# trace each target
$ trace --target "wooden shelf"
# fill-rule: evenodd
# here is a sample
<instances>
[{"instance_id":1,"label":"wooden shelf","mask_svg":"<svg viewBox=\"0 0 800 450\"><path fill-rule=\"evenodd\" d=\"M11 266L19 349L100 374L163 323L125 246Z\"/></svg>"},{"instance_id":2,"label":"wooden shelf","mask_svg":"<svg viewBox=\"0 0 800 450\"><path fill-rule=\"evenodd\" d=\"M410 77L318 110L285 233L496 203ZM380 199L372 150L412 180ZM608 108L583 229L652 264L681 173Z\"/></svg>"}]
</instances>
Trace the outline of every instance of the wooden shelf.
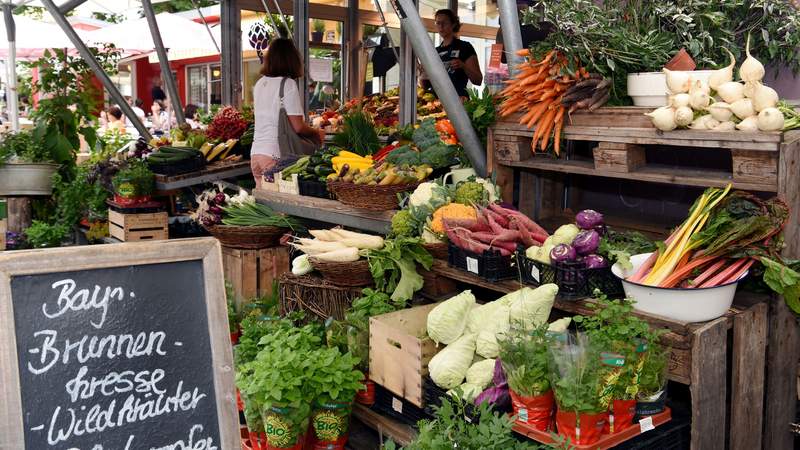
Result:
<instances>
[{"instance_id":1,"label":"wooden shelf","mask_svg":"<svg viewBox=\"0 0 800 450\"><path fill-rule=\"evenodd\" d=\"M501 163L510 167L555 172L621 179L633 179L646 182L704 187L724 187L729 183L733 183L736 188L755 191L776 192L778 187L773 183L750 183L734 182L731 173L717 170L695 170L657 165L648 165L629 173L607 171L595 169L593 161L585 160L566 160L535 157L524 161Z\"/></svg>"},{"instance_id":2,"label":"wooden shelf","mask_svg":"<svg viewBox=\"0 0 800 450\"><path fill-rule=\"evenodd\" d=\"M250 161L248 160L231 163L212 163L200 171L173 176L156 175L156 189L160 191L168 191L225 179L244 175L251 174Z\"/></svg>"},{"instance_id":3,"label":"wooden shelf","mask_svg":"<svg viewBox=\"0 0 800 450\"><path fill-rule=\"evenodd\" d=\"M316 49L328 50L333 51L342 51L342 45L340 44L324 42L313 42L309 41L309 48Z\"/></svg>"},{"instance_id":4,"label":"wooden shelf","mask_svg":"<svg viewBox=\"0 0 800 450\"><path fill-rule=\"evenodd\" d=\"M402 446L408 446L418 433L410 426L402 424L392 419L382 415L358 403L354 403L352 412L353 416L367 426L378 432L381 437L390 437L398 444Z\"/></svg>"},{"instance_id":5,"label":"wooden shelf","mask_svg":"<svg viewBox=\"0 0 800 450\"><path fill-rule=\"evenodd\" d=\"M258 202L266 205L278 211L297 217L308 219L384 234L388 232L392 218L396 211L390 211L378 212L355 208L343 204L338 201L298 195L282 193L260 189L254 189L253 194Z\"/></svg>"}]
</instances>

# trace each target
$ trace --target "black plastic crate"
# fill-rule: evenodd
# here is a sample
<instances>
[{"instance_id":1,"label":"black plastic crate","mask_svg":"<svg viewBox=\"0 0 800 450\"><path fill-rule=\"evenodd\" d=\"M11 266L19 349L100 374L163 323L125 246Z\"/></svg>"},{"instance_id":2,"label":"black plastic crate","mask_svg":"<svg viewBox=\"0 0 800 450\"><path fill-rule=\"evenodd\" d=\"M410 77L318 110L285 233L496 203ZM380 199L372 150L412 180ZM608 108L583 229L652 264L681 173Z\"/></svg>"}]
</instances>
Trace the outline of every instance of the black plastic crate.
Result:
<instances>
[{"instance_id":1,"label":"black plastic crate","mask_svg":"<svg viewBox=\"0 0 800 450\"><path fill-rule=\"evenodd\" d=\"M621 282L612 272L610 268L588 269L580 262L568 262L551 265L528 258L523 251L517 251L516 256L523 282L530 285L539 286L543 284L554 283L559 286L559 297L566 300L574 300L591 297L596 288L611 298L625 294Z\"/></svg>"},{"instance_id":2,"label":"black plastic crate","mask_svg":"<svg viewBox=\"0 0 800 450\"><path fill-rule=\"evenodd\" d=\"M466 271L492 282L497 281L514 278L517 276L516 258L513 255L509 256L502 256L499 251L485 251L482 255L462 249L450 243L448 246L448 262L451 267L455 267Z\"/></svg>"},{"instance_id":3,"label":"black plastic crate","mask_svg":"<svg viewBox=\"0 0 800 450\"><path fill-rule=\"evenodd\" d=\"M404 424L416 427L418 422L425 419L431 419L433 416L427 413L425 410L394 394L385 388L376 384L375 389L375 404L370 408L381 414L392 418Z\"/></svg>"},{"instance_id":4,"label":"black plastic crate","mask_svg":"<svg viewBox=\"0 0 800 450\"><path fill-rule=\"evenodd\" d=\"M326 183L312 180L298 180L299 190L300 195L326 199L333 199L332 194L328 191Z\"/></svg>"},{"instance_id":5,"label":"black plastic crate","mask_svg":"<svg viewBox=\"0 0 800 450\"><path fill-rule=\"evenodd\" d=\"M691 420L687 417L677 417L673 416L672 420L652 430L638 436L615 447L616 450L684 450L690 448L691 434Z\"/></svg>"},{"instance_id":6,"label":"black plastic crate","mask_svg":"<svg viewBox=\"0 0 800 450\"><path fill-rule=\"evenodd\" d=\"M423 383L423 394L424 410L428 415L433 416L435 411L434 407L441 406L443 398L448 396L447 391L436 385L429 377L425 377ZM479 417L475 407L471 404L467 404L465 408L466 419L473 423L478 423ZM498 408L494 405L494 410L502 414L507 414L512 412L512 408Z\"/></svg>"}]
</instances>

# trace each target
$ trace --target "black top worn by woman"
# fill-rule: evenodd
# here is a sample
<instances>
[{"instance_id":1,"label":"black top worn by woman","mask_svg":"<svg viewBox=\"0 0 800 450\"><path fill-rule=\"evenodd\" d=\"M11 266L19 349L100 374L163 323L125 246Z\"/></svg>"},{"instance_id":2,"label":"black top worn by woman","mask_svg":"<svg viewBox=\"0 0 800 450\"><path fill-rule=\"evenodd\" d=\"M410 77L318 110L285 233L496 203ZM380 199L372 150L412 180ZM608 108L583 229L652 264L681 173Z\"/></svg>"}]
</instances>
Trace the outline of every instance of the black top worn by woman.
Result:
<instances>
[{"instance_id":1,"label":"black top worn by woman","mask_svg":"<svg viewBox=\"0 0 800 450\"><path fill-rule=\"evenodd\" d=\"M468 42L456 38L447 46L442 45L435 47L448 72L449 77L459 96L465 97L468 95L467 86L469 79L464 69L452 69L448 64L449 61L457 59L466 62L471 56L475 56L476 52L473 46Z\"/></svg>"}]
</instances>

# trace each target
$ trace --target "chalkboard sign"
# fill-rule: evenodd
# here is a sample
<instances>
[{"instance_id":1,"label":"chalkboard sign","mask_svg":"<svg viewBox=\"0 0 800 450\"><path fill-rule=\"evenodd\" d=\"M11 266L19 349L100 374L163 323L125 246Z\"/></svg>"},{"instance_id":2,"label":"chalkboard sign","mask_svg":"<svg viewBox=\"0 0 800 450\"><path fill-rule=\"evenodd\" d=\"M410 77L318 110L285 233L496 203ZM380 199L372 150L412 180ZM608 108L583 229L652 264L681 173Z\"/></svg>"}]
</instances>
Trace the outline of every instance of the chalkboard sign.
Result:
<instances>
[{"instance_id":1,"label":"chalkboard sign","mask_svg":"<svg viewBox=\"0 0 800 450\"><path fill-rule=\"evenodd\" d=\"M171 449L215 450L240 448L233 381L232 363L219 244L212 238L140 244L136 243L7 253L0 255L0 449L50 449L104 450Z\"/></svg>"}]
</instances>

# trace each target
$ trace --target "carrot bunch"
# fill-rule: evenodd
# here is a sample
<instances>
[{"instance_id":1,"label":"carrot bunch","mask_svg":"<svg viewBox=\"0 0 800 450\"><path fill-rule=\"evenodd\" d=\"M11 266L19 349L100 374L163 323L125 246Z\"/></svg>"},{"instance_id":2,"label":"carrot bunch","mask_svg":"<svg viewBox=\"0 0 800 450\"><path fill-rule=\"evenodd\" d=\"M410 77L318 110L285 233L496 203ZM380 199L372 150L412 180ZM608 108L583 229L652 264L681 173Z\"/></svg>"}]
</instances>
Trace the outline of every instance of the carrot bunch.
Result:
<instances>
[{"instance_id":1,"label":"carrot bunch","mask_svg":"<svg viewBox=\"0 0 800 450\"><path fill-rule=\"evenodd\" d=\"M589 88L596 89L603 80L599 75L593 75L582 67L570 74L567 69L569 62L565 56L555 50L550 51L543 59L537 60L531 57L529 50L523 49L516 54L527 57L526 62L517 66L518 73L514 79L506 81L507 86L499 93L504 98L499 110L502 117L517 113L522 113L519 123L531 128L536 127L531 145L533 151L546 151L552 135L555 154L560 154L560 141L566 115L582 107L595 106L584 101L581 95L585 95ZM607 94L602 102L596 108L609 99ZM607 82L601 88L608 88Z\"/></svg>"}]
</instances>

